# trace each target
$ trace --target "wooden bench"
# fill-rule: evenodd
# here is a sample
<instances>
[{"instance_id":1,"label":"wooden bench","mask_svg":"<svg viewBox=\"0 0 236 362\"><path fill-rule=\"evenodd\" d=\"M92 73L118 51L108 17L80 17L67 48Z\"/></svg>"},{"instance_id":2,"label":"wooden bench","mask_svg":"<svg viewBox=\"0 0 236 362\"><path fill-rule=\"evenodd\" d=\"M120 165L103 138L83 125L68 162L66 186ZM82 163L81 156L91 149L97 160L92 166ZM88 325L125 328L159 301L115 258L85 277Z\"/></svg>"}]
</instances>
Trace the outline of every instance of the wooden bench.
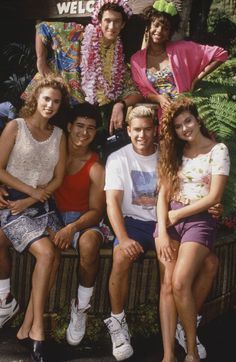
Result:
<instances>
[{"instance_id":1,"label":"wooden bench","mask_svg":"<svg viewBox=\"0 0 236 362\"><path fill-rule=\"evenodd\" d=\"M216 245L215 250L220 260L220 267L211 292L205 305L203 314L205 323L231 309L236 305L236 236L229 235L219 239ZM135 312L135 308L139 305L156 305L158 299L159 279L158 269L155 252L149 251L142 262L134 262L131 273L129 297L127 302L126 309L129 312ZM77 280L78 255L73 249L62 253L60 266L58 272L56 282L50 293L49 301L46 308L48 313L55 313L66 305L69 307L71 298L76 296ZM26 306L29 299L31 278L34 262L33 258L28 253L18 254L13 250L12 289L23 310ZM90 312L94 314L99 313L106 315L110 312L110 308L108 292L108 281L112 263L112 247L101 249L100 254L101 258L100 263L100 267L95 286L95 290L92 299Z\"/></svg>"}]
</instances>

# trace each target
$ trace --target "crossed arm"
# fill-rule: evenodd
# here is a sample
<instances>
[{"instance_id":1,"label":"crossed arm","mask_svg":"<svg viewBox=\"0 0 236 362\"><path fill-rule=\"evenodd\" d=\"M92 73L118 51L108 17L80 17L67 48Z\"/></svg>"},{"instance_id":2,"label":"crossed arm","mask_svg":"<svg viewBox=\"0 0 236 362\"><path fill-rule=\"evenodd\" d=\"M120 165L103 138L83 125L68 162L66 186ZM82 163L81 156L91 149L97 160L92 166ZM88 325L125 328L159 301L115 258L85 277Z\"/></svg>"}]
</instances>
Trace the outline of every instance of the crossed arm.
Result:
<instances>
[{"instance_id":1,"label":"crossed arm","mask_svg":"<svg viewBox=\"0 0 236 362\"><path fill-rule=\"evenodd\" d=\"M54 170L53 179L46 185L40 187L34 188L31 186L26 184L10 174L5 169L12 150L14 145L17 132L18 128L16 122L12 121L5 128L1 136L0 141L0 179L1 183L5 185L15 189L29 195L29 197L22 200L12 201L6 201L8 206L11 210L12 214L16 214L22 211L26 208L30 206L39 201L43 202L47 200L55 190L59 187L62 182L64 176L65 168L66 142L65 137L63 134L60 143L59 160Z\"/></svg>"},{"instance_id":2,"label":"crossed arm","mask_svg":"<svg viewBox=\"0 0 236 362\"><path fill-rule=\"evenodd\" d=\"M176 210L172 210L168 211L169 195L169 188L167 183L163 182L160 188L157 205L158 233L158 254L159 258L163 258L166 260L171 260L175 258L175 249L173 244L168 234L167 230L168 226L176 224L179 220L207 210L214 215L215 211L211 209L214 206L221 202L223 194L228 177L224 175L212 175L211 182L210 190L208 195L197 201L180 209Z\"/></svg>"},{"instance_id":3,"label":"crossed arm","mask_svg":"<svg viewBox=\"0 0 236 362\"><path fill-rule=\"evenodd\" d=\"M68 249L71 245L71 243L76 232L80 231L93 226L97 226L101 220L104 214L105 204L104 179L104 167L97 161L91 168L89 173L90 178L89 203L89 207L88 211L81 215L79 219L67 225L57 232L54 239L53 243L63 250Z\"/></svg>"}]
</instances>

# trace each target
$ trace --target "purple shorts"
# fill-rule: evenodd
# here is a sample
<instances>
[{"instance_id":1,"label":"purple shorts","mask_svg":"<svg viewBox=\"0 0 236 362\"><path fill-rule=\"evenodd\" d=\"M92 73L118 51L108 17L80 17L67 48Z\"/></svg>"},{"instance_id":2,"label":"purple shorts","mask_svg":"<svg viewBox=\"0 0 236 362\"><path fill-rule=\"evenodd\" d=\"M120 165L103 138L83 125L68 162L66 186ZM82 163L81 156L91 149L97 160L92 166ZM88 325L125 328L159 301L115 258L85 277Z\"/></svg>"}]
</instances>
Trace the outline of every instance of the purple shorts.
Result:
<instances>
[{"instance_id":1,"label":"purple shorts","mask_svg":"<svg viewBox=\"0 0 236 362\"><path fill-rule=\"evenodd\" d=\"M175 240L181 243L188 242L195 242L203 245L211 249L212 249L216 236L217 226L217 220L210 215L207 211L206 211L182 219L175 225L171 226L167 229L168 233L172 240ZM179 202L172 201L170 207L171 210L179 209L186 206ZM154 235L156 237L158 237L158 223L157 223Z\"/></svg>"}]
</instances>

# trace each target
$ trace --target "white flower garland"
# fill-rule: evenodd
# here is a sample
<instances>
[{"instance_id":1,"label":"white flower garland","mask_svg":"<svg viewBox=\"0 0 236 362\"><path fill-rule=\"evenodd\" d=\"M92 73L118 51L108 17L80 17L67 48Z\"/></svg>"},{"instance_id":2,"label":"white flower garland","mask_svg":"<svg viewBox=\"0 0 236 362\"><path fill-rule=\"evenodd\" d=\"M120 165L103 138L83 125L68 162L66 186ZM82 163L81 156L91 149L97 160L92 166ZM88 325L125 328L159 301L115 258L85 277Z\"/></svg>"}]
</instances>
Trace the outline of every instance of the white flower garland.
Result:
<instances>
[{"instance_id":1,"label":"white flower garland","mask_svg":"<svg viewBox=\"0 0 236 362\"><path fill-rule=\"evenodd\" d=\"M101 27L90 24L86 26L81 48L81 85L85 95L85 100L92 104L97 103L97 91L101 89L103 90L106 97L110 100L115 101L122 93L125 70L123 48L120 37L117 38L114 50L114 64L110 63L111 71L111 83L106 79L104 77L103 72L104 66L100 51L102 36Z\"/></svg>"}]
</instances>

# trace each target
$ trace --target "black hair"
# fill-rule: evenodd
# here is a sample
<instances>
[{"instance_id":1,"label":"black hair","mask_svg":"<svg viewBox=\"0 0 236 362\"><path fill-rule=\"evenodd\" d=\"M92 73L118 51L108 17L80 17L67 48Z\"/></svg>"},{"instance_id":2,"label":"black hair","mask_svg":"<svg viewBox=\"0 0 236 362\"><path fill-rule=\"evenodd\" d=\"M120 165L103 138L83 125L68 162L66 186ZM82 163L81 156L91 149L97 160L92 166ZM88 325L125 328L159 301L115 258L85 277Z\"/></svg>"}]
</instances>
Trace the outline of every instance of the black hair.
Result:
<instances>
[{"instance_id":1,"label":"black hair","mask_svg":"<svg viewBox=\"0 0 236 362\"><path fill-rule=\"evenodd\" d=\"M151 6L149 6L144 9L142 17L143 17L146 24L147 29L149 30L151 26L151 23L155 21L156 19L160 19L163 23L164 24L169 26L170 28L170 36L171 36L178 30L180 23L180 16L177 12L177 14L173 16L165 12L158 11Z\"/></svg>"},{"instance_id":2,"label":"black hair","mask_svg":"<svg viewBox=\"0 0 236 362\"><path fill-rule=\"evenodd\" d=\"M78 117L84 117L94 119L96 122L96 128L98 128L101 124L101 115L98 106L90 104L91 103L85 102L83 103L74 105L70 110L69 115L69 119L68 117L69 123L74 123Z\"/></svg>"},{"instance_id":3,"label":"black hair","mask_svg":"<svg viewBox=\"0 0 236 362\"><path fill-rule=\"evenodd\" d=\"M114 11L120 13L121 13L122 17L124 23L126 23L128 19L128 17L123 7L117 4L111 3L105 3L100 9L98 15L98 19L100 23L102 19L102 17L104 12L108 10Z\"/></svg>"}]
</instances>

